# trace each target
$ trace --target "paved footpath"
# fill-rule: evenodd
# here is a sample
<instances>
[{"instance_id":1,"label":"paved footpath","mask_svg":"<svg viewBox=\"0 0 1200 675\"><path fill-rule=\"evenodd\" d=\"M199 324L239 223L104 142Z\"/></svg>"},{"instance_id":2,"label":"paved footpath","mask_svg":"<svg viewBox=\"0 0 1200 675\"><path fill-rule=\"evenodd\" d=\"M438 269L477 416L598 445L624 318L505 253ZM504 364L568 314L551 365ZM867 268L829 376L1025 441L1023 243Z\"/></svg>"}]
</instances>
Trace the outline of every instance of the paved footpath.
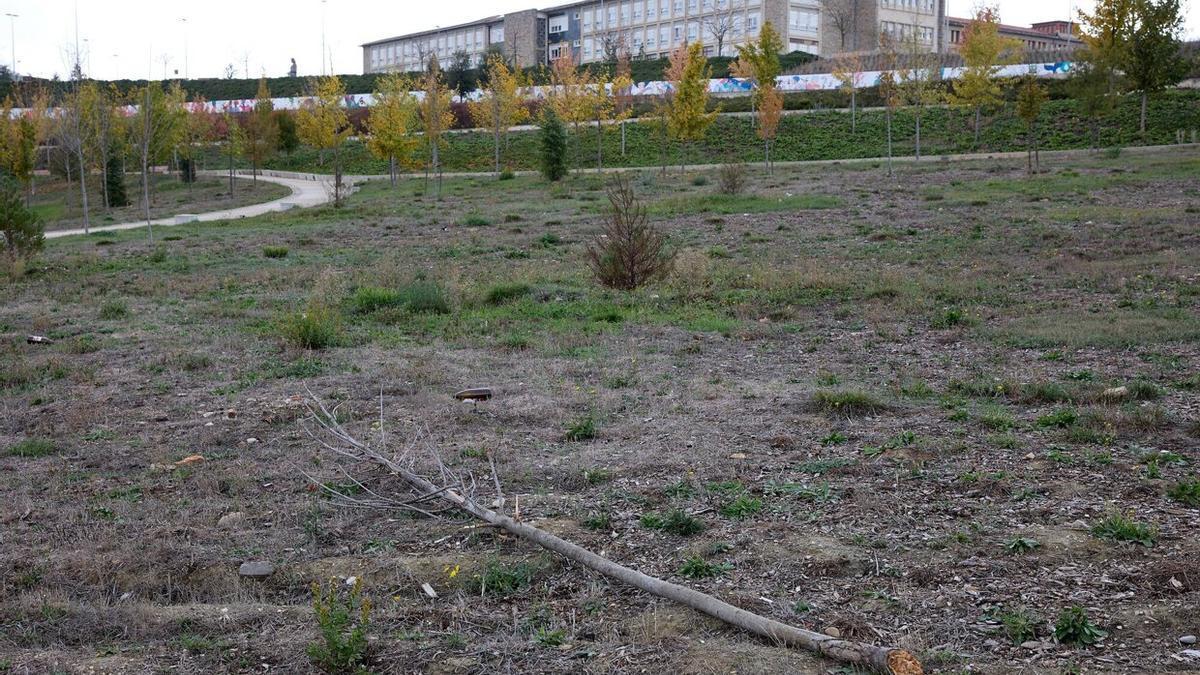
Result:
<instances>
[{"instance_id":1,"label":"paved footpath","mask_svg":"<svg viewBox=\"0 0 1200 675\"><path fill-rule=\"evenodd\" d=\"M154 226L169 226L191 222L203 222L247 218L297 208L307 208L328 203L332 199L328 187L332 177L317 174L284 173L260 170L258 180L282 185L291 189L291 195L277 200L253 205L198 214L194 214L194 219L172 216L149 221ZM146 220L90 227L91 233L128 230L144 228L148 225ZM49 239L85 234L83 228L48 232L44 235ZM253 179L248 173L238 171L236 178L248 180ZM227 172L201 172L205 175L227 177Z\"/></svg>"},{"instance_id":2,"label":"paved footpath","mask_svg":"<svg viewBox=\"0 0 1200 675\"><path fill-rule=\"evenodd\" d=\"M197 222L240 219L297 208L307 208L323 205L332 201L331 175L265 170L259 172L258 179L286 186L292 190L291 196L269 202L232 209L196 214L194 220L182 221L175 216L151 221L154 226L167 226ZM920 163L931 164L943 161L1011 160L1025 158L1025 152L1019 151L926 156ZM776 162L777 167L874 163L883 165L888 158L873 157L848 159ZM1196 149L1200 144L1180 144L1182 145L1132 146L1123 148L1121 152L1132 154L1151 154L1175 151L1184 152ZM1095 154L1088 150L1041 151L1042 160L1087 156ZM363 182L388 180L390 176L383 175L345 175L343 180L350 190ZM133 222L92 227L90 232L102 232L145 228L145 220ZM606 168L599 172L608 173L659 170L656 166ZM495 172L458 172L444 174L444 178L481 177L493 177ZM84 234L82 228L45 233L47 239ZM704 171L719 168L720 164L694 164L686 166L688 171ZM894 164L905 164L917 162L915 156L893 157ZM402 174L398 178L411 180L423 178L424 174ZM216 176L227 176L225 172L208 171L200 173ZM240 171L235 175L241 179L251 179L248 172ZM538 171L517 171L516 175L539 175ZM595 167L588 169L582 169L582 173L598 173ZM669 165L668 170L677 170L679 165Z\"/></svg>"}]
</instances>

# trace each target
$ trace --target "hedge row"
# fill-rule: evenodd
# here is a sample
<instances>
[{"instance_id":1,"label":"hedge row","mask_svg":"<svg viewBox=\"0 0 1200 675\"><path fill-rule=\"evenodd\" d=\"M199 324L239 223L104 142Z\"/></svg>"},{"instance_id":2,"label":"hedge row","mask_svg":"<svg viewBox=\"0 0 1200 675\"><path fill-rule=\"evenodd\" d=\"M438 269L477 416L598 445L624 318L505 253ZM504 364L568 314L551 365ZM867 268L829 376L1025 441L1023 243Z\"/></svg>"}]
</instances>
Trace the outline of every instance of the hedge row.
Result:
<instances>
[{"instance_id":1,"label":"hedge row","mask_svg":"<svg viewBox=\"0 0 1200 675\"><path fill-rule=\"evenodd\" d=\"M778 161L847 159L886 156L885 115L881 110L859 111L856 130L852 130L850 113L838 110L825 110L783 117L772 157ZM1025 127L1010 106L984 116L979 146L973 145L973 112L962 107L927 108L922 121L922 153L929 156L953 153L1019 151L1025 148ZM1134 96L1127 97L1099 126L1100 147L1174 143L1179 130L1189 135L1200 128L1200 91L1172 91L1150 99L1147 135L1138 134L1139 100ZM676 145L662 143L657 123L632 121L625 125L625 154L621 153L621 129L617 126L606 127L603 136L604 166L655 166L664 160L660 150L667 145L666 161L679 163ZM762 161L762 144L755 134L750 116L720 116L704 140L688 150L691 160L709 162L731 160ZM1046 103L1039 124L1040 147L1045 150L1087 148L1091 143L1090 125L1078 115L1077 103L1067 98ZM447 135L448 145L441 156L447 171L487 171L492 169L492 138L489 132L473 131ZM538 136L535 130L511 133L504 159L508 169L535 169L538 165ZM386 174L387 162L372 156L361 143L352 142L347 150L345 172L352 174ZM577 135L570 129L570 153L576 166L596 166L597 130L587 126ZM329 172L314 150L303 148L288 156L278 156L267 164L269 169ZM901 156L914 154L914 119L911 110L899 110L893 121L894 155ZM205 165L221 166L214 155Z\"/></svg>"}]
</instances>

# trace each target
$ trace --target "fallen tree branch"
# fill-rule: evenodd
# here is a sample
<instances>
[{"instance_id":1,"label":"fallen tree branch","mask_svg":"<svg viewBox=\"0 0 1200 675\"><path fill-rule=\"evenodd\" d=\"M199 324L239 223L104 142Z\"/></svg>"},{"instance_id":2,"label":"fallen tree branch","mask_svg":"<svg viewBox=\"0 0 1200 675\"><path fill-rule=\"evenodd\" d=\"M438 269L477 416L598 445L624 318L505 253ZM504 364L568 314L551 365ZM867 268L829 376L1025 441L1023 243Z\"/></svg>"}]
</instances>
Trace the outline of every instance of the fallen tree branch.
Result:
<instances>
[{"instance_id":1,"label":"fallen tree branch","mask_svg":"<svg viewBox=\"0 0 1200 675\"><path fill-rule=\"evenodd\" d=\"M852 664L895 675L918 675L924 672L917 658L906 650L872 645L838 638L792 626L737 607L710 595L648 575L613 562L575 544L542 530L482 506L473 496L474 480L469 490L461 476L454 477L436 452L432 453L442 479L455 481L460 489L454 489L449 485L439 486L415 471L412 448L391 458L370 445L353 438L319 400L313 397L313 418L337 442L337 446L314 436L325 448L347 458L380 466L401 480L419 495L438 498L485 522L561 555L600 574L635 587L658 597L669 599L779 644L802 648L841 662Z\"/></svg>"}]
</instances>

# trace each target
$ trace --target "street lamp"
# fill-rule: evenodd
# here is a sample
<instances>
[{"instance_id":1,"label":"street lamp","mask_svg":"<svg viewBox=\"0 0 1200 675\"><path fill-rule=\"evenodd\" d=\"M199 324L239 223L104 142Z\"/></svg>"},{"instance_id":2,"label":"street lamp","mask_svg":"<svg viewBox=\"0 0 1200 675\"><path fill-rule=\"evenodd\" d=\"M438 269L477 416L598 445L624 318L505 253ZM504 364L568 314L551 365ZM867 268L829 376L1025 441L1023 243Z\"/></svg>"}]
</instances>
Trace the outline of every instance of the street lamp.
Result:
<instances>
[{"instance_id":1,"label":"street lamp","mask_svg":"<svg viewBox=\"0 0 1200 675\"><path fill-rule=\"evenodd\" d=\"M323 76L327 74L325 69L326 67L326 0L321 0L322 7L321 20L321 68Z\"/></svg>"},{"instance_id":2,"label":"street lamp","mask_svg":"<svg viewBox=\"0 0 1200 675\"><path fill-rule=\"evenodd\" d=\"M184 80L189 79L188 52L188 41L187 18L182 16L179 20L183 25L184 56Z\"/></svg>"},{"instance_id":3,"label":"street lamp","mask_svg":"<svg viewBox=\"0 0 1200 675\"><path fill-rule=\"evenodd\" d=\"M11 75L14 81L18 80L16 55L15 54L15 19L20 17L19 15L14 13L6 13L6 16L10 18L10 30L12 53L12 71Z\"/></svg>"}]
</instances>

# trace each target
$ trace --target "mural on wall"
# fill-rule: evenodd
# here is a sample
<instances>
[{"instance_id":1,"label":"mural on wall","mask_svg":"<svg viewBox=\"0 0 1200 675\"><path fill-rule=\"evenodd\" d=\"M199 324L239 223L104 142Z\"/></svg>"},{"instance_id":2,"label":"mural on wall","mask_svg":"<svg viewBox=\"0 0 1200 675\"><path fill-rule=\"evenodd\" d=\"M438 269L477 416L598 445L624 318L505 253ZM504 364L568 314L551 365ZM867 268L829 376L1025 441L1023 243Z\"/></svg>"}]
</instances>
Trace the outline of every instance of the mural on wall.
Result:
<instances>
[{"instance_id":1,"label":"mural on wall","mask_svg":"<svg viewBox=\"0 0 1200 675\"><path fill-rule=\"evenodd\" d=\"M777 86L781 92L830 91L839 89L842 83L830 73L786 75L777 78ZM1072 63L1063 61L1052 63L1018 64L1002 67L996 75L1000 77L1017 77L1029 74L1047 78L1065 78L1072 70ZM211 113L248 113L254 111L255 99L237 99L199 103L191 102L185 104L190 112L205 111ZM709 80L708 93L719 96L745 95L754 90L752 81L736 78L720 78ZM632 84L630 96L662 96L670 93L673 87L670 82L651 81ZM298 110L311 102L311 97L271 98L274 110ZM373 94L353 94L345 96L342 103L347 109L367 108L374 104ZM872 87L878 84L882 71L863 71L855 75L859 87ZM529 97L538 101L546 98L554 89L549 86L535 86L528 90ZM941 68L941 79L955 79L960 77L965 67ZM484 93L477 90L461 97L454 97L459 101L478 101ZM130 105L121 108L126 117L136 114L138 107ZM423 99L423 91L411 92L419 100ZM23 115L24 111L14 108L13 115Z\"/></svg>"}]
</instances>

